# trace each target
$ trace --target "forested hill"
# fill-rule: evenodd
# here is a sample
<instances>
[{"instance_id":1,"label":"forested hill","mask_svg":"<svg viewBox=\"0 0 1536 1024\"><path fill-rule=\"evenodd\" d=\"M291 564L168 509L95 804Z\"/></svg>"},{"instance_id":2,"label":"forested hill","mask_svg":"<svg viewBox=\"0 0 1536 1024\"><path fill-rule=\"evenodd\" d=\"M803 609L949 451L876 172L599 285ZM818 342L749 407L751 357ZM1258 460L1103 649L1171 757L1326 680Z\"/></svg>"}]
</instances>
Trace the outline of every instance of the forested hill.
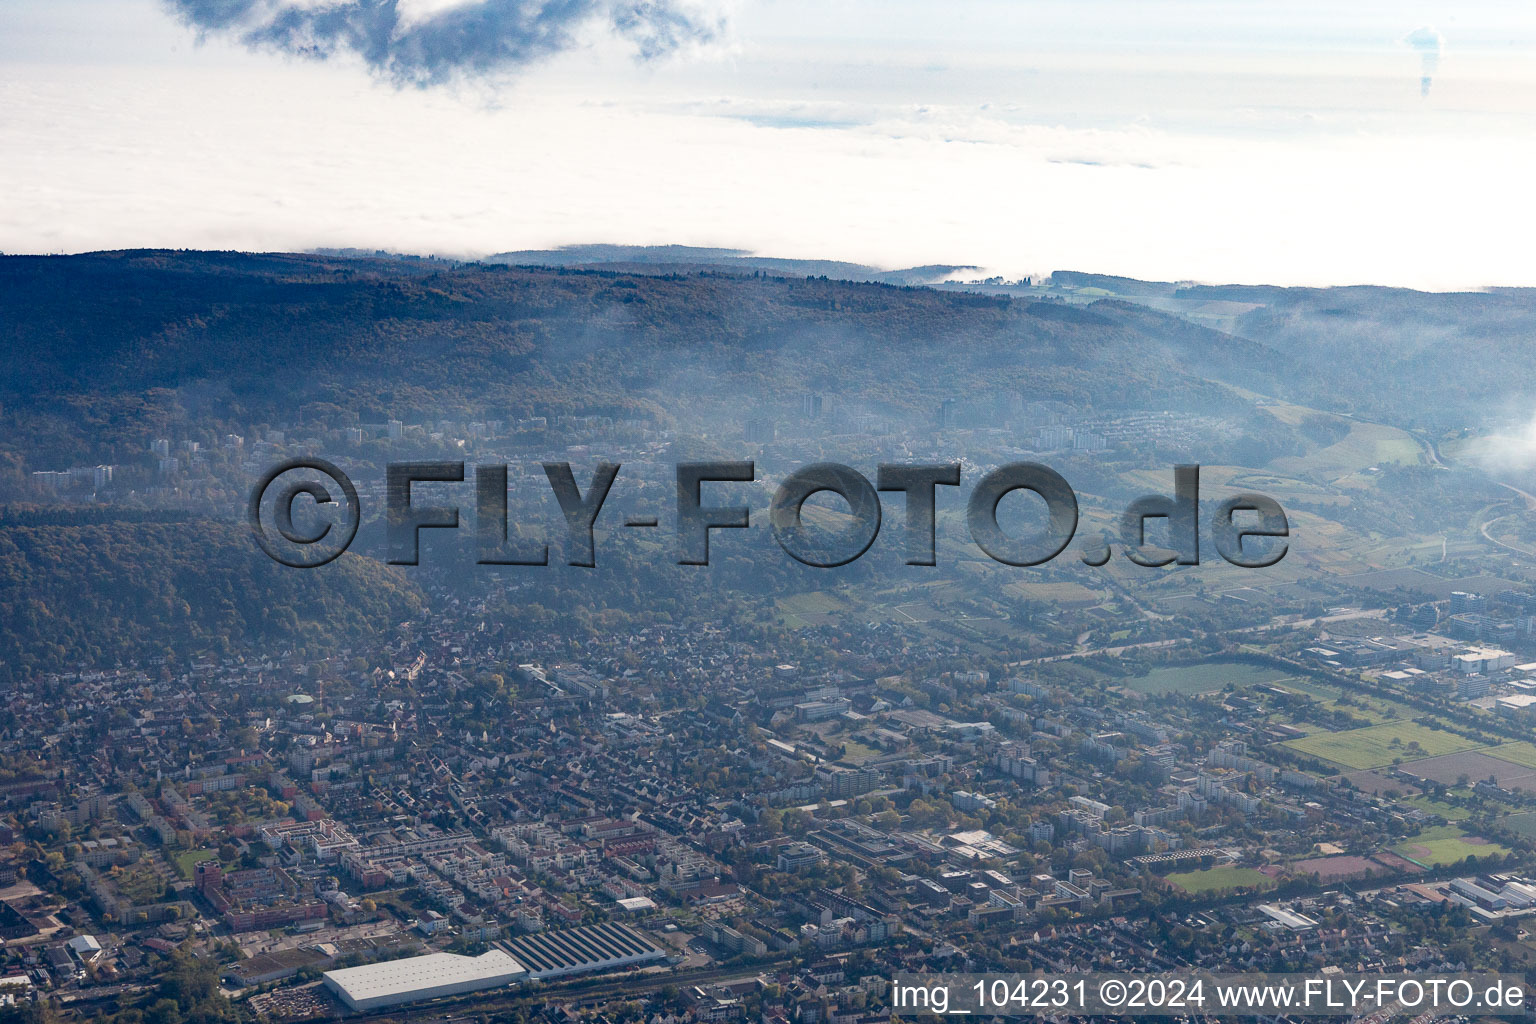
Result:
<instances>
[{"instance_id":1,"label":"forested hill","mask_svg":"<svg viewBox=\"0 0 1536 1024\"><path fill-rule=\"evenodd\" d=\"M361 423L493 420L555 423L561 416L607 416L680 441L739 444L749 416L795 416L806 393L825 394L844 424L865 416L924 431L945 402L968 404L982 420L1020 400L1056 401L1069 410L1178 408L1221 415L1261 457L1284 448L1289 431L1222 381L1269 389L1278 359L1273 351L1132 304L1039 302L816 276L779 277L764 268L635 274L595 268L539 268L315 255L134 251L62 257L0 257L0 340L10 372L0 376L0 503L48 501L33 472L117 465L115 502L86 522L0 509L0 663L19 673L218 648L343 646L415 614L422 602L413 578L370 560L365 544L319 573L285 570L260 555L233 511L242 499L233 459L221 447L225 433L266 440L285 429L294 438L335 437ZM170 498L150 446L159 437L212 450L218 469L185 478ZM188 503L209 518L184 523L145 515L168 501ZM567 445L554 430L528 445Z\"/></svg>"},{"instance_id":2,"label":"forested hill","mask_svg":"<svg viewBox=\"0 0 1536 1024\"><path fill-rule=\"evenodd\" d=\"M1360 416L1436 433L1469 425L1486 425L1488 415L1528 417L1530 396L1536 393L1536 289L1494 289L1479 292L1433 293L1374 287L1272 289L1274 288L1193 288L1178 294L1191 299L1248 302L1256 307L1236 320L1236 331L1280 350L1295 369L1293 393L1313 403L1323 402Z\"/></svg>"},{"instance_id":3,"label":"forested hill","mask_svg":"<svg viewBox=\"0 0 1536 1024\"><path fill-rule=\"evenodd\" d=\"M1204 322L1218 319L1228 333L1266 346L1281 354L1273 393L1300 403L1433 434L1490 426L1490 417L1526 420L1536 385L1536 289L1496 288L1477 291L1443 293L1384 287L1195 286L1057 270L1044 288L1024 289L1025 293L1056 292L1079 302L1090 296L1112 296ZM1017 287L984 289L1003 294L1019 293Z\"/></svg>"},{"instance_id":4,"label":"forested hill","mask_svg":"<svg viewBox=\"0 0 1536 1024\"><path fill-rule=\"evenodd\" d=\"M1197 289L1084 275L1064 276L1060 294L992 294L776 274L766 268L634 273L602 267L540 267L317 255L134 251L68 257L0 257L0 338L9 372L0 376L0 503L48 500L33 472L115 464L118 492L93 521L0 509L0 664L19 672L228 645L336 646L417 613L423 601L412 577L371 561L363 544L321 573L286 571L263 558L237 522L244 468L221 446L224 433L337 445L358 424L500 421L549 424L549 432L505 439L522 450L558 453L573 441L560 416L625 419L624 436L739 450L750 417L793 423L793 443L852 436L878 422L919 448L941 409L963 409L963 426L1001 426L1027 403L1043 402L1080 420L1138 410L1201 413L1200 462L1257 467L1337 441L1349 424L1323 415L1281 421L1263 396L1298 399L1320 410L1368 412L1406 426L1489 408L1536 381L1528 348L1536 314L1531 292L1443 297L1379 289ZM214 448L216 468L167 488L151 440ZM1151 307L1158 302L1217 307L1235 326L1225 334ZM1011 443L1027 444L1045 409L1017 414ZM837 414L807 425L801 400L822 394ZM180 501L211 520L157 519L160 507ZM1138 465L1186 456L1155 445L1134 452ZM364 461L392 457L387 442L370 443Z\"/></svg>"},{"instance_id":5,"label":"forested hill","mask_svg":"<svg viewBox=\"0 0 1536 1024\"><path fill-rule=\"evenodd\" d=\"M84 516L55 508L29 513L0 509L0 684L39 671L81 666L109 666L122 661L176 654L241 652L264 644L269 653L300 649L323 655L418 614L424 605L420 591L402 571L350 552L321 573L290 570L271 561L256 548L243 524L168 514L119 515L106 510Z\"/></svg>"},{"instance_id":6,"label":"forested hill","mask_svg":"<svg viewBox=\"0 0 1536 1024\"><path fill-rule=\"evenodd\" d=\"M868 283L703 273L663 276L315 256L138 251L62 257L0 257L0 334L15 372L4 376L0 452L29 464L120 461L192 419L209 428L302 420L330 425L465 413L505 418L572 413L616 415L687 427L785 405L810 388L891 415L928 416L937 402L986 390L1070 402L1074 407L1229 408L1234 397L1214 379L1268 389L1281 362L1270 349L1122 302L1101 302L1085 307Z\"/></svg>"}]
</instances>

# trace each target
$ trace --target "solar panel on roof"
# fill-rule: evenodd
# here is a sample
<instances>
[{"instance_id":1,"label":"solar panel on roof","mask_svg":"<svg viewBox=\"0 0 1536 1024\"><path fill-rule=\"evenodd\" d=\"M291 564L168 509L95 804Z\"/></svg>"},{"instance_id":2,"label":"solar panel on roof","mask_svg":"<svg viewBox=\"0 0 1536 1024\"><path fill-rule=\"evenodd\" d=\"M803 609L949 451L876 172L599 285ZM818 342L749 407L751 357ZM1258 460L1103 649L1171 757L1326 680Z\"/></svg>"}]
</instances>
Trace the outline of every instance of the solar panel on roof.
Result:
<instances>
[{"instance_id":1,"label":"solar panel on roof","mask_svg":"<svg viewBox=\"0 0 1536 1024\"><path fill-rule=\"evenodd\" d=\"M623 924L606 923L521 936L501 944L528 967L533 976L549 976L662 959L666 954L635 930Z\"/></svg>"}]
</instances>

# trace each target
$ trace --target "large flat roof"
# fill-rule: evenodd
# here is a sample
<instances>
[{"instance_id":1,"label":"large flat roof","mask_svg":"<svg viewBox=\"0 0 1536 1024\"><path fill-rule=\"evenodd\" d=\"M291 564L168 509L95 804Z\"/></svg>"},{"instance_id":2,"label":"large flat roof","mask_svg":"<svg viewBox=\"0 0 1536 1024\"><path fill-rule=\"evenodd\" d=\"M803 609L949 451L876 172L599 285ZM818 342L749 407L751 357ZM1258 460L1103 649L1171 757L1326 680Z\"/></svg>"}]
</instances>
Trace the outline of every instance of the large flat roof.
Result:
<instances>
[{"instance_id":1,"label":"large flat roof","mask_svg":"<svg viewBox=\"0 0 1536 1024\"><path fill-rule=\"evenodd\" d=\"M482 983L486 986L511 982L525 976L526 970L510 955L498 948L476 957L447 953L438 953L342 969L326 973L325 977L353 1002L358 1003L468 983Z\"/></svg>"},{"instance_id":2,"label":"large flat roof","mask_svg":"<svg viewBox=\"0 0 1536 1024\"><path fill-rule=\"evenodd\" d=\"M609 923L518 936L503 942L535 978L664 958L665 953L633 928L623 924Z\"/></svg>"}]
</instances>

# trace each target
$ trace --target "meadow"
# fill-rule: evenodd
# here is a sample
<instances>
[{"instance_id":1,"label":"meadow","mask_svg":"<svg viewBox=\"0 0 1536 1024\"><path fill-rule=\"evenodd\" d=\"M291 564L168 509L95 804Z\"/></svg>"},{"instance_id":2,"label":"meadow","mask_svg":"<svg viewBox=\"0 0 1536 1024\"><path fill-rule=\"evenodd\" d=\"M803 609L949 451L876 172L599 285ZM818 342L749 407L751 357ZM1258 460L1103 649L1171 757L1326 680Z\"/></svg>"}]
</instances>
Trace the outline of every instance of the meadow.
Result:
<instances>
[{"instance_id":1,"label":"meadow","mask_svg":"<svg viewBox=\"0 0 1536 1024\"><path fill-rule=\"evenodd\" d=\"M1408 761L1468 750L1481 746L1477 742L1451 732L1431 729L1410 721L1398 721L1342 732L1319 733L1288 741L1284 745L1300 752L1351 769L1366 769L1382 767L1399 760Z\"/></svg>"},{"instance_id":2,"label":"meadow","mask_svg":"<svg viewBox=\"0 0 1536 1024\"><path fill-rule=\"evenodd\" d=\"M1125 681L1125 686L1138 692L1154 695L1173 693L1192 695L1219 691L1230 683L1240 687L1265 683L1271 683L1289 678L1287 674L1279 670L1240 662L1216 661L1197 665L1171 666L1155 669L1148 673Z\"/></svg>"},{"instance_id":3,"label":"meadow","mask_svg":"<svg viewBox=\"0 0 1536 1024\"><path fill-rule=\"evenodd\" d=\"M1225 866L1167 875L1167 880L1190 894L1198 894L1239 889L1267 889L1275 886L1275 879L1255 869L1233 866Z\"/></svg>"}]
</instances>

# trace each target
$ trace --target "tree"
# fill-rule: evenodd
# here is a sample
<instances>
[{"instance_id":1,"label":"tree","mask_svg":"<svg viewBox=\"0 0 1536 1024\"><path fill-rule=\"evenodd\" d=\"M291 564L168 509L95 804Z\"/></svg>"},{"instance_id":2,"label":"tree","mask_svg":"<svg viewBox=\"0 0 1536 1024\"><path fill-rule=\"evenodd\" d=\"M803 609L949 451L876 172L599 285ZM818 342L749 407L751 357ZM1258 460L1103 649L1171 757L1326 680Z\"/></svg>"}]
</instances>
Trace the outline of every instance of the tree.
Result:
<instances>
[{"instance_id":1,"label":"tree","mask_svg":"<svg viewBox=\"0 0 1536 1024\"><path fill-rule=\"evenodd\" d=\"M144 1016L145 1024L181 1024L183 1018L179 1006L175 1000L168 998L161 998L149 1007Z\"/></svg>"}]
</instances>

